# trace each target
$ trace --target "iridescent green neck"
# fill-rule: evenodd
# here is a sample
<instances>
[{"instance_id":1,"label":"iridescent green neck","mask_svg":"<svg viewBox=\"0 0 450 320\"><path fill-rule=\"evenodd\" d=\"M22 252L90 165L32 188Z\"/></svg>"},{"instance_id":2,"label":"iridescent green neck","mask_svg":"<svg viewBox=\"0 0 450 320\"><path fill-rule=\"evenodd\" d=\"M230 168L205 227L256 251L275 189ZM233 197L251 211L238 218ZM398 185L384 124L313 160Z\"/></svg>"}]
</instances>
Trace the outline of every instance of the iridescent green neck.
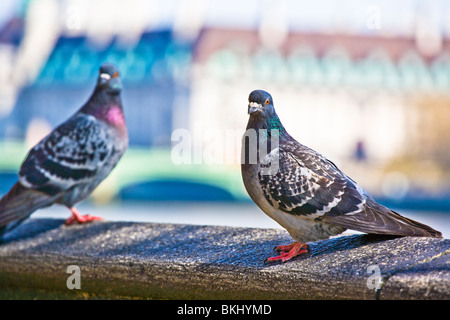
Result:
<instances>
[{"instance_id":1,"label":"iridescent green neck","mask_svg":"<svg viewBox=\"0 0 450 320\"><path fill-rule=\"evenodd\" d=\"M255 128L258 132L259 143L265 143L269 139L275 139L278 141L283 139L287 137L287 133L285 129L277 115L273 116L268 119L264 119L264 121L260 122L260 125Z\"/></svg>"},{"instance_id":2,"label":"iridescent green neck","mask_svg":"<svg viewBox=\"0 0 450 320\"><path fill-rule=\"evenodd\" d=\"M264 126L266 130L267 128L267 135L270 136L274 136L274 138L277 134L279 138L281 138L285 136L287 132L286 131L279 118L276 114L275 116L271 117L265 121L265 125Z\"/></svg>"},{"instance_id":3,"label":"iridescent green neck","mask_svg":"<svg viewBox=\"0 0 450 320\"><path fill-rule=\"evenodd\" d=\"M276 113L273 113L269 116L265 116L261 114L251 114L247 127L247 129L253 129L257 131L260 139L264 133L266 137L277 136L281 139L285 138L289 136ZM262 129L265 131L258 132Z\"/></svg>"},{"instance_id":4,"label":"iridescent green neck","mask_svg":"<svg viewBox=\"0 0 450 320\"><path fill-rule=\"evenodd\" d=\"M266 121L267 127L267 129L278 129L280 132L281 133L283 132L284 135L285 131L285 130L278 116L273 116L275 117L272 117Z\"/></svg>"}]
</instances>

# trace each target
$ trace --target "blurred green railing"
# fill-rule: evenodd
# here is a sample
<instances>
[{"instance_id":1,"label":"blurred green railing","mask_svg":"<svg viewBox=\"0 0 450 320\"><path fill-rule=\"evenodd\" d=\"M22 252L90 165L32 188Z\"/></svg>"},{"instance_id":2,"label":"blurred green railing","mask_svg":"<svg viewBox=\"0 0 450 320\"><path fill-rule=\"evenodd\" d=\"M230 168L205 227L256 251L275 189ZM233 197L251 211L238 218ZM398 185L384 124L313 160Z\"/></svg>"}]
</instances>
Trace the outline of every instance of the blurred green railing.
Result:
<instances>
[{"instance_id":1,"label":"blurred green railing","mask_svg":"<svg viewBox=\"0 0 450 320\"><path fill-rule=\"evenodd\" d=\"M222 189L229 193L236 200L246 200L248 197L242 184L239 165L222 165L192 164L178 165L173 163L171 159L171 152L169 148L158 149L142 148L136 148L130 147L125 154L117 166L113 171L92 194L92 199L96 202L107 202L113 199L123 188L141 183L159 180L198 183ZM0 172L17 172L28 151L24 143L20 142L4 141L0 143Z\"/></svg>"}]
</instances>

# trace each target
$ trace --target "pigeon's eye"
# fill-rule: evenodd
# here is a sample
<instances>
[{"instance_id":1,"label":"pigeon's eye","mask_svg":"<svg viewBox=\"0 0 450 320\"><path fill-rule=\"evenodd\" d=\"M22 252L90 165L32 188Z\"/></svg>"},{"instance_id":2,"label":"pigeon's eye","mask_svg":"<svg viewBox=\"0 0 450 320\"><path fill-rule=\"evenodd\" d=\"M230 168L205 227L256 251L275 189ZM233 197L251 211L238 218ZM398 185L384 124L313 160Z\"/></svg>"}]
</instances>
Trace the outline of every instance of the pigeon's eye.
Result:
<instances>
[{"instance_id":1,"label":"pigeon's eye","mask_svg":"<svg viewBox=\"0 0 450 320\"><path fill-rule=\"evenodd\" d=\"M266 105L270 103L270 99L268 97L265 102Z\"/></svg>"},{"instance_id":2,"label":"pigeon's eye","mask_svg":"<svg viewBox=\"0 0 450 320\"><path fill-rule=\"evenodd\" d=\"M117 78L119 75L119 73L117 72L115 72L112 77L113 78Z\"/></svg>"}]
</instances>

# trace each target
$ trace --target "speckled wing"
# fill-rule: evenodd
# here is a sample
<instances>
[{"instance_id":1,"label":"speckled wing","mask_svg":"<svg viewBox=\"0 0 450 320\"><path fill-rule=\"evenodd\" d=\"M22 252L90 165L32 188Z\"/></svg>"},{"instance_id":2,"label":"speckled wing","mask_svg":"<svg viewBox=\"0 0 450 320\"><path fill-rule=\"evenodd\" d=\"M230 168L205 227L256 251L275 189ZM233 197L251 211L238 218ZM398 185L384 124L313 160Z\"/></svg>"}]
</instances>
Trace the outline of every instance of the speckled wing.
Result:
<instances>
[{"instance_id":1,"label":"speckled wing","mask_svg":"<svg viewBox=\"0 0 450 320\"><path fill-rule=\"evenodd\" d=\"M19 174L19 182L25 187L41 191L50 194L55 194L69 189L79 183L88 181L94 177L99 169L103 164L112 150L113 146L107 144L108 139L107 133L96 118L90 115L79 113L58 127L34 147L30 151L22 165Z\"/></svg>"},{"instance_id":2,"label":"speckled wing","mask_svg":"<svg viewBox=\"0 0 450 320\"><path fill-rule=\"evenodd\" d=\"M258 175L260 184L267 201L274 207L288 214L310 216L318 220L340 227L368 233L414 236L425 236L442 237L441 233L425 225L402 216L395 212L377 203L368 193L342 172L331 162L321 155L295 141L289 141L262 159ZM273 165L273 161L279 161L278 170L271 175L265 174L263 169L269 165Z\"/></svg>"},{"instance_id":3,"label":"speckled wing","mask_svg":"<svg viewBox=\"0 0 450 320\"><path fill-rule=\"evenodd\" d=\"M319 154L295 141L291 141L281 145L264 158L261 162L258 177L265 196L272 206L290 214L299 215L311 215L320 216L327 213L340 214L359 211L365 200L355 183L340 171L335 165ZM274 161L278 161L278 170L273 174L265 174L263 169L269 165L273 165Z\"/></svg>"}]
</instances>

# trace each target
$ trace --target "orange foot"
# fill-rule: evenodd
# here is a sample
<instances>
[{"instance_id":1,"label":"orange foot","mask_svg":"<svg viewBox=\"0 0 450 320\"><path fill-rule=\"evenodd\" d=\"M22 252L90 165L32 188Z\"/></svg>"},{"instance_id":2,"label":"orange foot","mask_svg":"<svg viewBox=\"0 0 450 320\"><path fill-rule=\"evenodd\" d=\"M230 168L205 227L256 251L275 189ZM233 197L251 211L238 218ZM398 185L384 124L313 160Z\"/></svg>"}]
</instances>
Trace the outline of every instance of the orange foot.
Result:
<instances>
[{"instance_id":1,"label":"orange foot","mask_svg":"<svg viewBox=\"0 0 450 320\"><path fill-rule=\"evenodd\" d=\"M280 260L283 262L285 262L301 254L308 252L309 247L306 243L295 242L289 245L284 245L276 246L276 250L280 252L280 256L271 257L266 260L267 262L271 262Z\"/></svg>"},{"instance_id":2,"label":"orange foot","mask_svg":"<svg viewBox=\"0 0 450 320\"><path fill-rule=\"evenodd\" d=\"M97 220L102 220L102 218L100 217L88 215L81 215L76 208L73 207L68 209L72 212L72 216L67 219L66 219L65 223L66 225L70 225L76 222L79 223L85 223Z\"/></svg>"}]
</instances>

